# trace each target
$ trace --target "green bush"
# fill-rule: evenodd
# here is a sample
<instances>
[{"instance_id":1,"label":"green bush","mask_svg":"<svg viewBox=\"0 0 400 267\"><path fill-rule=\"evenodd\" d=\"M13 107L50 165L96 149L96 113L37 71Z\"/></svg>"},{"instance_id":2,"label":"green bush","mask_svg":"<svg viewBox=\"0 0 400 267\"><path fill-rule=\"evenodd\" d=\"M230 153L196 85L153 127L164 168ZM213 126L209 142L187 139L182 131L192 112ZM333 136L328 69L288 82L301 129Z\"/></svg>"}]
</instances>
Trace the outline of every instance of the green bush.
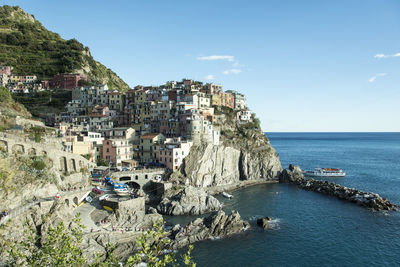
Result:
<instances>
[{"instance_id":1,"label":"green bush","mask_svg":"<svg viewBox=\"0 0 400 267\"><path fill-rule=\"evenodd\" d=\"M35 157L34 157L32 162L31 167L39 171L44 170L46 168L46 164L45 163L41 158Z\"/></svg>"},{"instance_id":2,"label":"green bush","mask_svg":"<svg viewBox=\"0 0 400 267\"><path fill-rule=\"evenodd\" d=\"M4 87L0 87L0 102L7 103L12 101L12 97L9 90L8 89Z\"/></svg>"}]
</instances>

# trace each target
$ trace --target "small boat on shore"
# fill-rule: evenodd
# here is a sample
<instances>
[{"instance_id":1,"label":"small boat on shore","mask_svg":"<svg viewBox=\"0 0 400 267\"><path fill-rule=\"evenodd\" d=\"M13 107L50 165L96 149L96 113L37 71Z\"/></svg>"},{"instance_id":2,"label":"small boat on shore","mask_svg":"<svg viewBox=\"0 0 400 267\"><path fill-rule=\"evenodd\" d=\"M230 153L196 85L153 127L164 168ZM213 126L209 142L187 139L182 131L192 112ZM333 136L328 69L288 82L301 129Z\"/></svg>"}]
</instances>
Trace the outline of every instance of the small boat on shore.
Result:
<instances>
[{"instance_id":1,"label":"small boat on shore","mask_svg":"<svg viewBox=\"0 0 400 267\"><path fill-rule=\"evenodd\" d=\"M222 192L222 196L223 196L229 199L232 199L234 197L232 195L225 192Z\"/></svg>"},{"instance_id":2,"label":"small boat on shore","mask_svg":"<svg viewBox=\"0 0 400 267\"><path fill-rule=\"evenodd\" d=\"M130 194L130 193L129 189L125 188L120 188L118 189L114 188L114 192L119 196L129 196Z\"/></svg>"},{"instance_id":3,"label":"small boat on shore","mask_svg":"<svg viewBox=\"0 0 400 267\"><path fill-rule=\"evenodd\" d=\"M341 169L337 168L316 168L313 170L307 170L303 171L303 174L308 177L345 177L346 173Z\"/></svg>"}]
</instances>

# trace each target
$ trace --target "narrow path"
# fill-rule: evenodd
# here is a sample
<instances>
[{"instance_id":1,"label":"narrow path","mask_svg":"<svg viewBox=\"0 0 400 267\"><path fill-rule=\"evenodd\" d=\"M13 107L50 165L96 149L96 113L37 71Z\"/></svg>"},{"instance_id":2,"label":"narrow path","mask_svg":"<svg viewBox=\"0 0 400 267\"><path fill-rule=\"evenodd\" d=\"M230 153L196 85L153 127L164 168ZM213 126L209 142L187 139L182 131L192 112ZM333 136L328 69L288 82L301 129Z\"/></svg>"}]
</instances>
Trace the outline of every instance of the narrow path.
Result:
<instances>
[{"instance_id":1,"label":"narrow path","mask_svg":"<svg viewBox=\"0 0 400 267\"><path fill-rule=\"evenodd\" d=\"M90 232L92 228L95 232L96 231L99 229L95 224L89 215L97 208L91 204L91 203L86 202L88 203L85 203L81 206L77 207L73 212L73 214L74 216L79 213L80 213L80 216L82 224L86 226L85 230L83 231L87 232Z\"/></svg>"}]
</instances>

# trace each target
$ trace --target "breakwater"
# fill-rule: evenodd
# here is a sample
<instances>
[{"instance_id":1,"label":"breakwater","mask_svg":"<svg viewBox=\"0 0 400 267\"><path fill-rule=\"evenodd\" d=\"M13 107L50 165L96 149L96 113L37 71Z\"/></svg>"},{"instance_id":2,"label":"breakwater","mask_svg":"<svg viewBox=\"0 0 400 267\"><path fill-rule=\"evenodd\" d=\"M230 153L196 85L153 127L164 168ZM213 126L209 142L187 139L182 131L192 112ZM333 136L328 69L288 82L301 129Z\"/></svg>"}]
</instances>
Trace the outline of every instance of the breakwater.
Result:
<instances>
[{"instance_id":1,"label":"breakwater","mask_svg":"<svg viewBox=\"0 0 400 267\"><path fill-rule=\"evenodd\" d=\"M375 193L362 191L352 188L347 187L334 183L326 181L310 179L305 179L303 174L298 166L289 165L289 170L285 170L281 173L280 182L287 183L291 183L296 185L302 189L336 197L340 199L355 203L358 205L369 208L373 211L391 210L396 211L398 210L398 206L392 203L387 199L382 197Z\"/></svg>"}]
</instances>

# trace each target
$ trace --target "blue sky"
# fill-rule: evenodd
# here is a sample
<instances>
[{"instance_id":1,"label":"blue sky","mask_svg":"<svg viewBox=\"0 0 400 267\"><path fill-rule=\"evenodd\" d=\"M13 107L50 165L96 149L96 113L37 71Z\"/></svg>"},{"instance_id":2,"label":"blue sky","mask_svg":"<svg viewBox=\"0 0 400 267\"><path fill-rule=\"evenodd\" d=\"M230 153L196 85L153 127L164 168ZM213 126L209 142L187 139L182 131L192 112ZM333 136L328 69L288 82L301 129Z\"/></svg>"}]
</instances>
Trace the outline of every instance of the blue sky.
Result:
<instances>
[{"instance_id":1,"label":"blue sky","mask_svg":"<svg viewBox=\"0 0 400 267\"><path fill-rule=\"evenodd\" d=\"M90 48L94 58L112 69L130 85L159 85L166 81L187 78L222 84L225 90L234 89L246 94L249 106L261 120L264 131L400 131L400 37L400 1L288 1L283 0L269 1L207 1L106 1L96 0L74 1L35 0L20 1L2 0L0 4L18 5L41 21L45 27L60 34L65 39L75 38Z\"/></svg>"}]
</instances>

